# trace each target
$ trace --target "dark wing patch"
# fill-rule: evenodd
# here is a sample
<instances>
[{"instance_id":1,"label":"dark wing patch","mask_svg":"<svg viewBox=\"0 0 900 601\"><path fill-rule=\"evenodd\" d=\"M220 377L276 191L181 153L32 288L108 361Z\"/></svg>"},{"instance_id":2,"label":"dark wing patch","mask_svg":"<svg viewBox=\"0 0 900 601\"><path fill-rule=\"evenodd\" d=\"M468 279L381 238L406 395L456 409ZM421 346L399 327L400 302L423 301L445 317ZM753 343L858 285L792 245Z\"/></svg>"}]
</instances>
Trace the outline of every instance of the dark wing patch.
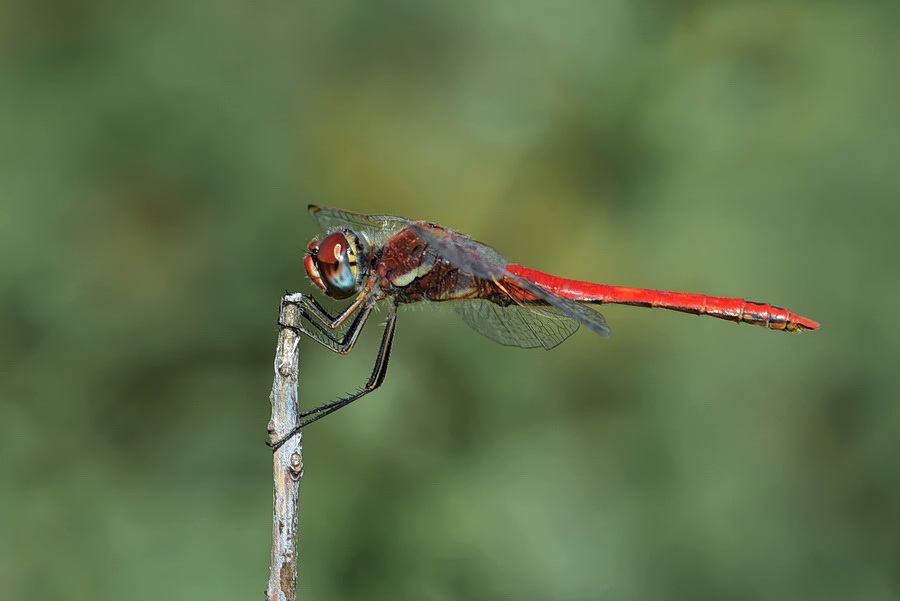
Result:
<instances>
[{"instance_id":1,"label":"dark wing patch","mask_svg":"<svg viewBox=\"0 0 900 601\"><path fill-rule=\"evenodd\" d=\"M416 223L410 227L411 231L428 245L427 252L437 259L446 261L451 265L463 272L486 280L495 281L503 278L506 274L506 261L498 251L465 235L446 228L424 223Z\"/></svg>"}]
</instances>

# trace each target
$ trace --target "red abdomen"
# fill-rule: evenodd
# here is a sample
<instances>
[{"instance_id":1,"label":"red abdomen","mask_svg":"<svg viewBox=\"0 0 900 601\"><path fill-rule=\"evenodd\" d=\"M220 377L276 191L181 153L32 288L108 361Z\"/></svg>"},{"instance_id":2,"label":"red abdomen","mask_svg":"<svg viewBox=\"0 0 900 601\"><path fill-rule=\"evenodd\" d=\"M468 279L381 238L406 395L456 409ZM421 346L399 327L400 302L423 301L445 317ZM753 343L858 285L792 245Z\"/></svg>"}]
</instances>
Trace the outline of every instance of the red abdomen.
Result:
<instances>
[{"instance_id":1,"label":"red abdomen","mask_svg":"<svg viewBox=\"0 0 900 601\"><path fill-rule=\"evenodd\" d=\"M525 278L562 297L581 302L597 304L624 304L651 308L656 307L700 315L707 315L731 321L748 323L777 330L798 331L818 329L819 324L774 305L749 301L743 299L718 297L695 294L603 285L561 278L517 265L508 265L509 273Z\"/></svg>"}]
</instances>

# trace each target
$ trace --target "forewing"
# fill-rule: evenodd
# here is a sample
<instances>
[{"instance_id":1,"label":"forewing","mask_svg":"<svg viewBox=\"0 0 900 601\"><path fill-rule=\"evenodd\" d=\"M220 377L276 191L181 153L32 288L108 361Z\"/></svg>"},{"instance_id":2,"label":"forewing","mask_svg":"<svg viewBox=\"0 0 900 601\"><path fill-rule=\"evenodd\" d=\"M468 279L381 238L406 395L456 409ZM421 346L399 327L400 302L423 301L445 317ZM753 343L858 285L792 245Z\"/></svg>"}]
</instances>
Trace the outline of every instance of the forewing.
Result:
<instances>
[{"instance_id":1,"label":"forewing","mask_svg":"<svg viewBox=\"0 0 900 601\"><path fill-rule=\"evenodd\" d=\"M520 305L501 306L482 299L467 299L454 302L454 308L466 324L483 335L501 344L526 348L544 347L549 350L564 341L579 328L579 322L568 316L558 309L550 306Z\"/></svg>"},{"instance_id":2,"label":"forewing","mask_svg":"<svg viewBox=\"0 0 900 601\"><path fill-rule=\"evenodd\" d=\"M397 216L384 214L380 215L370 215L343 210L338 208L309 205L309 210L312 217L322 230L326 232L331 232L338 229L345 228L367 237L370 243L381 244L394 234L416 222L413 220Z\"/></svg>"}]
</instances>

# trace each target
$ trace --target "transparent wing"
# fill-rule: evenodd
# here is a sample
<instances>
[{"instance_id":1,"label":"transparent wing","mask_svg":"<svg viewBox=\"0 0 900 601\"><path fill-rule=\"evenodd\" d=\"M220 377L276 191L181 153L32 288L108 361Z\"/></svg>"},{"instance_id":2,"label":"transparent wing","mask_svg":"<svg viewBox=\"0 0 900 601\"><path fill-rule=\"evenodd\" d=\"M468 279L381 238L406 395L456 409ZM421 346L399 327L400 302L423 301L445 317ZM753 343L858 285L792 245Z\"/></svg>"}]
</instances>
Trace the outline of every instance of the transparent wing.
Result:
<instances>
[{"instance_id":1,"label":"transparent wing","mask_svg":"<svg viewBox=\"0 0 900 601\"><path fill-rule=\"evenodd\" d=\"M501 344L526 348L544 347L549 350L564 341L579 328L579 322L554 307L530 305L517 305L501 306L482 299L469 299L453 302L454 308L466 324L483 335Z\"/></svg>"},{"instance_id":2,"label":"transparent wing","mask_svg":"<svg viewBox=\"0 0 900 601\"><path fill-rule=\"evenodd\" d=\"M342 228L346 228L367 236L371 242L383 242L392 235L416 222L410 219L392 215L370 215L348 211L340 209L315 205L309 205L309 210L312 217L323 231L329 232Z\"/></svg>"}]
</instances>

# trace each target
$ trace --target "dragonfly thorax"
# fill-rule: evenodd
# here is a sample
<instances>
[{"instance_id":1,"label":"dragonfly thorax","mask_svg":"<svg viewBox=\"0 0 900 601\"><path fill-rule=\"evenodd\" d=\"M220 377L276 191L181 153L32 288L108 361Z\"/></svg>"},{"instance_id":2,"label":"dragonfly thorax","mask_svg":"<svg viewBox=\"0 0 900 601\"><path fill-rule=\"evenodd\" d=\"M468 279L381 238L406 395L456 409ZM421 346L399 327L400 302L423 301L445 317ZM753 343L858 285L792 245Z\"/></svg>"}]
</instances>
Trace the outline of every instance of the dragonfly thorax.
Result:
<instances>
[{"instance_id":1,"label":"dragonfly thorax","mask_svg":"<svg viewBox=\"0 0 900 601\"><path fill-rule=\"evenodd\" d=\"M304 261L306 271L315 284L333 298L342 299L350 297L361 289L364 270L360 268L360 261L365 258L359 237L351 230L342 229L329 234L322 239L314 239L309 245L309 252Z\"/></svg>"}]
</instances>

